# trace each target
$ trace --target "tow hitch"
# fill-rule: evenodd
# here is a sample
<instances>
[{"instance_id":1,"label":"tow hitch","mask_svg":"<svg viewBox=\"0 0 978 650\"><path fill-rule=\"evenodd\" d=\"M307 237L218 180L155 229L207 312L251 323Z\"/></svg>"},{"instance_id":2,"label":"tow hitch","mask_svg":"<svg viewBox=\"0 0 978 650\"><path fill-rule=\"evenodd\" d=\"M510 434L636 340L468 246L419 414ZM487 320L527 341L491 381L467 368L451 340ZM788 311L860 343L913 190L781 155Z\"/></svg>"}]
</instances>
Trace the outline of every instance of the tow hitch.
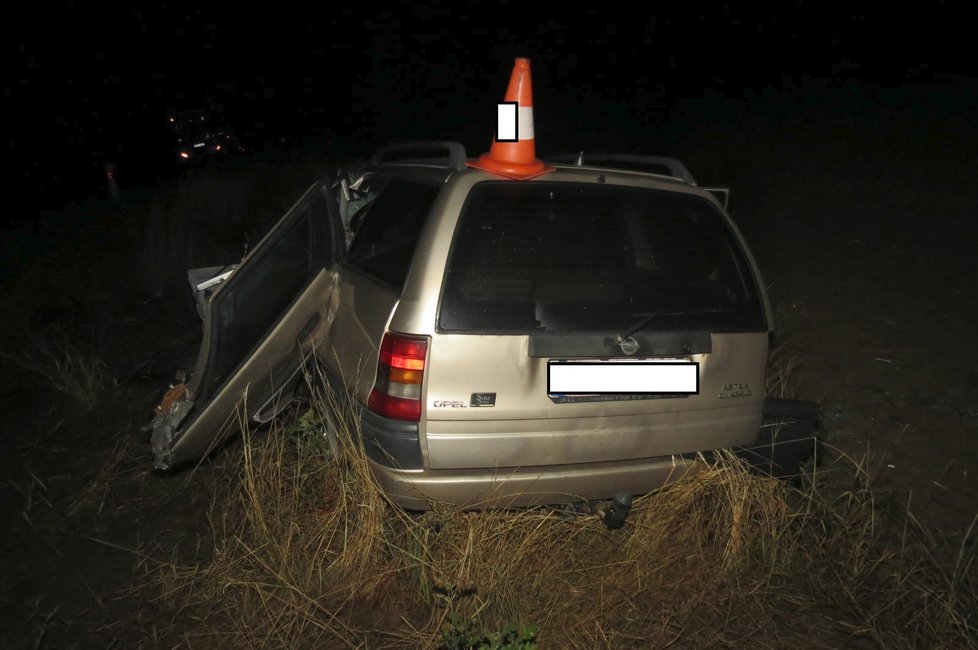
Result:
<instances>
[{"instance_id":1,"label":"tow hitch","mask_svg":"<svg viewBox=\"0 0 978 650\"><path fill-rule=\"evenodd\" d=\"M581 502L566 504L561 508L560 512L568 517L592 515L596 515L608 529L617 529L622 528L632 505L632 494L621 492L614 495L612 499L589 502Z\"/></svg>"},{"instance_id":2,"label":"tow hitch","mask_svg":"<svg viewBox=\"0 0 978 650\"><path fill-rule=\"evenodd\" d=\"M605 501L599 503L596 509L596 513L607 528L612 529L618 529L622 527L631 508L632 502L632 496L627 493L617 493L610 502Z\"/></svg>"}]
</instances>

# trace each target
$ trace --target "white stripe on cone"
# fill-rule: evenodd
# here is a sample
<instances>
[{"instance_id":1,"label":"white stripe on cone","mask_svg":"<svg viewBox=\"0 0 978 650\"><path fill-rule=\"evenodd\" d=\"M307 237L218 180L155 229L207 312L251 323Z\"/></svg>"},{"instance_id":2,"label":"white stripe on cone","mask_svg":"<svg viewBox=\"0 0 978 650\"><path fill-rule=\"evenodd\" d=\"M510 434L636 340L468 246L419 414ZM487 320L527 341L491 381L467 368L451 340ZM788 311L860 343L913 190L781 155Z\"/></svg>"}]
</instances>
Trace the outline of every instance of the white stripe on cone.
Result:
<instances>
[{"instance_id":1,"label":"white stripe on cone","mask_svg":"<svg viewBox=\"0 0 978 650\"><path fill-rule=\"evenodd\" d=\"M533 110L533 106L525 107L520 106L518 110L518 139L521 141L534 139Z\"/></svg>"}]
</instances>

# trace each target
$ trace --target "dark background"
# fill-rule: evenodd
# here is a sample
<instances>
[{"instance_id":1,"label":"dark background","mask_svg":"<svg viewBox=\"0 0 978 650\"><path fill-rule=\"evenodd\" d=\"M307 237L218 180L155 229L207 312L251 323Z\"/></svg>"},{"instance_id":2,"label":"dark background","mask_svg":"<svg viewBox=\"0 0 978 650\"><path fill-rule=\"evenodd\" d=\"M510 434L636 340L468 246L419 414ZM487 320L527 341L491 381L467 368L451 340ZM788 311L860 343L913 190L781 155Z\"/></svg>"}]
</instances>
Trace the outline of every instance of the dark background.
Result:
<instances>
[{"instance_id":1,"label":"dark background","mask_svg":"<svg viewBox=\"0 0 978 650\"><path fill-rule=\"evenodd\" d=\"M105 163L115 163L123 190L145 185L175 172L172 137L166 123L168 111L210 105L219 107L244 143L259 154L270 145L357 154L390 139L443 138L462 140L476 155L491 139L495 101L500 101L516 55L532 59L538 145L544 152L594 147L671 154L691 131L735 129L745 120L825 122L840 120L867 130L900 118L909 125L953 119L974 142L974 20L943 2L912 10L797 1L774 8L743 9L732 4L689 3L661 5L642 12L611 5L550 5L538 16L536 6L505 2L473 8L460 4L392 10L357 4L336 7L275 5L205 8L179 2L146 8L108 7L69 2L17 10L6 27L3 140L7 183L27 201L4 222L105 192Z\"/></svg>"}]
</instances>

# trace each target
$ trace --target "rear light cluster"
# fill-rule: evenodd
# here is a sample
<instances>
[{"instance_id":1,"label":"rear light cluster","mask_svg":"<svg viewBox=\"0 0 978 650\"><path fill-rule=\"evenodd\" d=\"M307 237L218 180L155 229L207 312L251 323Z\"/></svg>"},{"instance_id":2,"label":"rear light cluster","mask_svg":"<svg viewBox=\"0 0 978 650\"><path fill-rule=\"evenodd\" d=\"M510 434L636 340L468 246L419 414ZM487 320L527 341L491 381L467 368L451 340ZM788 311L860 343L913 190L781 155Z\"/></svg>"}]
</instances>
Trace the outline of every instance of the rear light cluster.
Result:
<instances>
[{"instance_id":1,"label":"rear light cluster","mask_svg":"<svg viewBox=\"0 0 978 650\"><path fill-rule=\"evenodd\" d=\"M388 332L384 336L379 353L377 378L368 400L368 408L379 415L400 420L419 421L421 412L421 393L428 339L423 337L414 337Z\"/></svg>"}]
</instances>

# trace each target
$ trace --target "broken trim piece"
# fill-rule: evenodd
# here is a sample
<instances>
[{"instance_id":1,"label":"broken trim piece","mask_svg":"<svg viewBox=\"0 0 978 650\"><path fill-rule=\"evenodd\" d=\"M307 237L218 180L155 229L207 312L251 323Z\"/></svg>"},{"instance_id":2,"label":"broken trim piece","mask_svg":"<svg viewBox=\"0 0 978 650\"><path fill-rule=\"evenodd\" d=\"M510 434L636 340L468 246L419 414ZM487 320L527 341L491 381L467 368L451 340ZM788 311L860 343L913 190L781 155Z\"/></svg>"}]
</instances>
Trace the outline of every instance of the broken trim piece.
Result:
<instances>
[{"instance_id":1,"label":"broken trim piece","mask_svg":"<svg viewBox=\"0 0 978 650\"><path fill-rule=\"evenodd\" d=\"M153 454L155 459L154 468L158 470L169 470L173 443L177 431L182 423L193 408L195 402L185 399L180 400L172 402L170 407L156 416L150 423L149 428L151 435L151 443Z\"/></svg>"},{"instance_id":2,"label":"broken trim piece","mask_svg":"<svg viewBox=\"0 0 978 650\"><path fill-rule=\"evenodd\" d=\"M204 305L217 288L233 275L239 264L229 264L227 265L197 268L187 270L187 277L192 289L193 295L200 318L204 319Z\"/></svg>"}]
</instances>

